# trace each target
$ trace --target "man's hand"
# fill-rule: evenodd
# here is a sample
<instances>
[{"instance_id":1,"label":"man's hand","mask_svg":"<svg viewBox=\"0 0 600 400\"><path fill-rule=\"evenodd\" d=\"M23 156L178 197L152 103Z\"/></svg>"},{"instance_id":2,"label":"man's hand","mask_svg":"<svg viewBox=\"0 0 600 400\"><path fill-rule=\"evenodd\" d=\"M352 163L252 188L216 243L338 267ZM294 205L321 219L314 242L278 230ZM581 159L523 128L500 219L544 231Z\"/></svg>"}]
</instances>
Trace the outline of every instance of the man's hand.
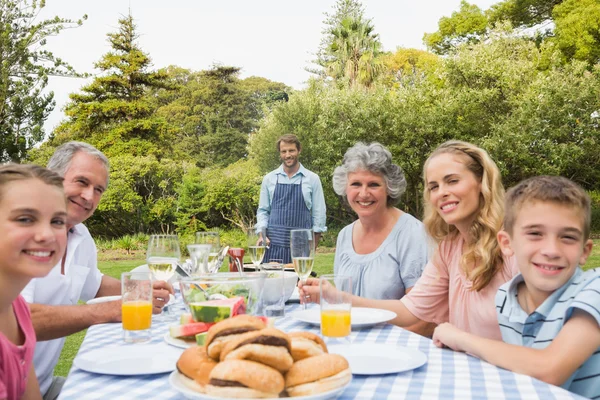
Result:
<instances>
[{"instance_id":1,"label":"man's hand","mask_svg":"<svg viewBox=\"0 0 600 400\"><path fill-rule=\"evenodd\" d=\"M464 352L466 351L463 344L465 340L468 340L469 333L465 332L449 323L443 323L436 327L433 334L433 341L436 346L442 348L445 346L453 350L458 351Z\"/></svg>"},{"instance_id":2,"label":"man's hand","mask_svg":"<svg viewBox=\"0 0 600 400\"><path fill-rule=\"evenodd\" d=\"M168 303L169 299L169 294L174 294L174 290L171 284L167 282L163 281L154 281L153 284L153 314L159 314L162 312L162 308Z\"/></svg>"}]
</instances>

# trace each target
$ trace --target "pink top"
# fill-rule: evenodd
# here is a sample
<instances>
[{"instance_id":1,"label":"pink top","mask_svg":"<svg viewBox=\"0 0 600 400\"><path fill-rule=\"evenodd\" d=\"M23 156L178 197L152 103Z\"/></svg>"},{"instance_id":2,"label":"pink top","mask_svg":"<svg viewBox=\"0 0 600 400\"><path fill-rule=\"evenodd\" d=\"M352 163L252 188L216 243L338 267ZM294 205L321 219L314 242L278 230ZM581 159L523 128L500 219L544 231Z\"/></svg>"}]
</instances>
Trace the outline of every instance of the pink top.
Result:
<instances>
[{"instance_id":1,"label":"pink top","mask_svg":"<svg viewBox=\"0 0 600 400\"><path fill-rule=\"evenodd\" d=\"M502 340L497 319L495 304L495 298L498 288L513 277L518 271L514 258L505 259L503 268L486 287L479 291L470 290L473 282L467 279L460 265L462 255L463 239L459 237L451 241L444 240L439 247L439 253L434 259L439 261L441 265L437 266L430 259L421 276L408 294L404 296L401 300L411 313L421 320L438 324L448 322L461 329L479 336L497 340Z\"/></svg>"},{"instance_id":2,"label":"pink top","mask_svg":"<svg viewBox=\"0 0 600 400\"><path fill-rule=\"evenodd\" d=\"M0 333L0 398L13 399L20 399L25 392L29 369L31 368L36 341L36 338L31 319L29 308L23 297L19 296L12 303L13 311L17 320L17 324L25 336L24 345L18 346L8 340L4 334Z\"/></svg>"}]
</instances>

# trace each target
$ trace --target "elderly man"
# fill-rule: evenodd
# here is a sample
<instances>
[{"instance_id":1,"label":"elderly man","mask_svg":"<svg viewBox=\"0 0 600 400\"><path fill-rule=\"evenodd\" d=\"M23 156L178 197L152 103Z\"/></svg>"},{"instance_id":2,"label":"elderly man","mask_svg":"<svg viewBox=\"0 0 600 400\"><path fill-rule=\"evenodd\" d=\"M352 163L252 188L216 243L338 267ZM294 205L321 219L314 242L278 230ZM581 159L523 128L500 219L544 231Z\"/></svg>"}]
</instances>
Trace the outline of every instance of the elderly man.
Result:
<instances>
[{"instance_id":1,"label":"elderly man","mask_svg":"<svg viewBox=\"0 0 600 400\"><path fill-rule=\"evenodd\" d=\"M326 232L326 209L323 191L319 176L303 167L299 160L301 149L300 140L294 135L288 134L280 137L277 142L277 147L282 163L279 168L269 173L263 178L257 215L256 230L260 233L266 229L267 242L271 244L263 259L266 263L272 259L282 259L284 263L291 263L290 244L290 230L295 229L313 229L317 244L322 232Z\"/></svg>"},{"instance_id":2,"label":"elderly man","mask_svg":"<svg viewBox=\"0 0 600 400\"><path fill-rule=\"evenodd\" d=\"M65 255L46 277L32 280L21 293L30 306L32 319L38 342L35 350L34 365L44 399L56 399L61 389L65 378L53 377L53 370L59 358L66 336L100 323L117 322L121 320L121 301L115 301L89 305L77 305L79 300L85 301L98 297L121 294L120 280L102 274L97 267L97 252L95 244L87 228L82 223L94 213L107 186L109 173L109 163L105 155L91 145L80 142L69 142L59 147L46 166L64 177L64 188L67 204L67 222L68 236L67 247ZM165 282L154 282L154 312L159 314L166 300L173 291L171 285Z\"/></svg>"}]
</instances>

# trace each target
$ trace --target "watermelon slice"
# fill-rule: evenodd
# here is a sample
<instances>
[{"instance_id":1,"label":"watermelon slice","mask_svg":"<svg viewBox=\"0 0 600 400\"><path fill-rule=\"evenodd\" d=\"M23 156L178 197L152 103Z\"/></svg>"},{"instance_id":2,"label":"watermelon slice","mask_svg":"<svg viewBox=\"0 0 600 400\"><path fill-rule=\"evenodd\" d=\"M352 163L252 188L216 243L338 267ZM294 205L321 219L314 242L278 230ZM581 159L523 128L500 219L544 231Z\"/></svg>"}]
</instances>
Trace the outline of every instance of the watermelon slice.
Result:
<instances>
[{"instance_id":1,"label":"watermelon slice","mask_svg":"<svg viewBox=\"0 0 600 400\"><path fill-rule=\"evenodd\" d=\"M204 346L206 341L207 335L208 337L208 332L204 332L202 333L196 334L195 339L198 346Z\"/></svg>"},{"instance_id":2,"label":"watermelon slice","mask_svg":"<svg viewBox=\"0 0 600 400\"><path fill-rule=\"evenodd\" d=\"M222 300L213 300L201 302L195 302L188 304L194 321L201 322L216 322L241 314L245 314L246 307L244 298L240 296Z\"/></svg>"},{"instance_id":3,"label":"watermelon slice","mask_svg":"<svg viewBox=\"0 0 600 400\"><path fill-rule=\"evenodd\" d=\"M170 329L170 336L174 338L187 339L191 340L195 340L195 335L208 331L208 329L215 323L193 322L194 323L183 324L185 325L171 326Z\"/></svg>"},{"instance_id":4,"label":"watermelon slice","mask_svg":"<svg viewBox=\"0 0 600 400\"><path fill-rule=\"evenodd\" d=\"M192 317L191 313L182 313L180 317L180 324L182 325L191 323L195 322Z\"/></svg>"}]
</instances>

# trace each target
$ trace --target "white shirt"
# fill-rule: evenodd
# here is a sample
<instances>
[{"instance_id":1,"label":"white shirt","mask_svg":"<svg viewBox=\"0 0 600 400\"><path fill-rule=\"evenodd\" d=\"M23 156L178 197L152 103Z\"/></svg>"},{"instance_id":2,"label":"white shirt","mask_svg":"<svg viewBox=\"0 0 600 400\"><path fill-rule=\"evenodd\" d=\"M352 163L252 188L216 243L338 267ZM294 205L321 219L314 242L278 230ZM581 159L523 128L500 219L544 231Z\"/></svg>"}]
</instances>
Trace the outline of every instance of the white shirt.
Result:
<instances>
[{"instance_id":1,"label":"white shirt","mask_svg":"<svg viewBox=\"0 0 600 400\"><path fill-rule=\"evenodd\" d=\"M33 279L23 290L21 294L28 303L35 303L49 305L76 305L79 300L86 301L95 297L100 287L103 274L97 269L97 251L94 241L86 227L82 224L78 224L69 231L67 242L67 253L65 263L65 274L61 275L61 261L56 265L46 277ZM65 337L57 339L37 342L34 355L34 366L42 394L46 393L52 383L54 367L57 363L64 344Z\"/></svg>"}]
</instances>

